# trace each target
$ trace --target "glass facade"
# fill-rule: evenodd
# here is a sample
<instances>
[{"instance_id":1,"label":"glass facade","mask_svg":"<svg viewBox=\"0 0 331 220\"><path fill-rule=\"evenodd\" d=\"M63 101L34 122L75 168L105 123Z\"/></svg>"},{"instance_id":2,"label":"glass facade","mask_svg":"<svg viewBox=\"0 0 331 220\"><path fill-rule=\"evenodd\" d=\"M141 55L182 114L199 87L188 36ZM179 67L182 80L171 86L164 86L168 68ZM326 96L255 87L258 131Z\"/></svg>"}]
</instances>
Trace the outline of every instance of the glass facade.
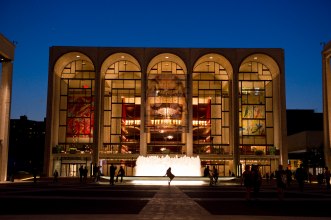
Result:
<instances>
[{"instance_id":1,"label":"glass facade","mask_svg":"<svg viewBox=\"0 0 331 220\"><path fill-rule=\"evenodd\" d=\"M95 95L95 73L93 64L85 60L76 60L66 65L63 70L61 76L59 115L59 127L58 144L62 147L61 151L68 152L74 152L79 151L90 152L92 149L93 139Z\"/></svg>"},{"instance_id":2,"label":"glass facade","mask_svg":"<svg viewBox=\"0 0 331 220\"><path fill-rule=\"evenodd\" d=\"M128 60L126 60L123 54L123 59L109 65L105 73L104 85L103 92L104 90L103 105L103 144L100 150L107 154L119 154L117 153L126 154L139 154L140 146L140 117L141 95L141 73L140 68Z\"/></svg>"},{"instance_id":3,"label":"glass facade","mask_svg":"<svg viewBox=\"0 0 331 220\"><path fill-rule=\"evenodd\" d=\"M239 111L240 147L240 153L244 155L249 154L270 154L270 149L274 147L273 135L274 137L273 122L273 90L271 73L265 65L257 62L248 62L241 65L239 76Z\"/></svg>"},{"instance_id":4,"label":"glass facade","mask_svg":"<svg viewBox=\"0 0 331 220\"><path fill-rule=\"evenodd\" d=\"M91 171L93 166L100 165L104 175L108 175L110 163L124 166L128 175L135 175L135 160L141 155L199 156L201 160L201 167L208 165L217 167L223 176L238 172L238 166L248 163L257 164L268 167L265 172L272 172L272 167L277 165L282 156L280 152L284 151L281 139L284 116L279 110L285 108L285 100L279 95L283 90L281 68L274 59L283 63L282 50L277 51L280 55L276 58L247 49L246 55L242 54L242 60L237 67L232 63L236 60L225 57L235 51L206 52L192 49L188 52L184 49L170 49L166 53L158 48L147 50L143 48L117 50L107 55L107 48L99 48L99 52L81 52L84 48L73 48L64 53L59 49L63 47L54 47L53 50L61 54L58 59L52 56L50 86L48 112L48 142L51 150L47 156L49 174L56 168L61 171L59 176L77 176L78 168L82 165L87 166Z\"/></svg>"},{"instance_id":5,"label":"glass facade","mask_svg":"<svg viewBox=\"0 0 331 220\"><path fill-rule=\"evenodd\" d=\"M170 56L164 55L164 61L157 62L156 64L151 67L147 75L146 108L146 113L144 129L147 133L147 154L185 154L186 148L187 116L188 112L186 98L187 97L186 90L187 85L186 74L184 71L183 67L172 61L168 61L169 57Z\"/></svg>"}]
</instances>

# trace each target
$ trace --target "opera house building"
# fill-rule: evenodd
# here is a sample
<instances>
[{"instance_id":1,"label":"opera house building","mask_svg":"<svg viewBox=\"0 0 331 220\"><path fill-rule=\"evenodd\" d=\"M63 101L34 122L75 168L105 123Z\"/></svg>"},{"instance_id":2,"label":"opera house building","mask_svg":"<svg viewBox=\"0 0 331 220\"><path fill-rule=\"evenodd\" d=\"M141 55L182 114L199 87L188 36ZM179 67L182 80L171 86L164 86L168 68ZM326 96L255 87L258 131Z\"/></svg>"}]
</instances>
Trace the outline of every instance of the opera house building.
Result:
<instances>
[{"instance_id":1,"label":"opera house building","mask_svg":"<svg viewBox=\"0 0 331 220\"><path fill-rule=\"evenodd\" d=\"M137 163L139 158L198 158L201 175L205 166L216 167L219 171L220 176L240 175L245 164L259 164L262 174L274 172L280 164L287 165L286 130L285 82L284 51L278 48L157 48L52 46L49 52L49 64L45 162L46 175L51 176L56 168L62 176L78 176L79 166L87 166L91 175L94 166L100 166L103 175L109 175L109 165L123 166L128 176L137 176ZM160 176L165 174L165 169Z\"/></svg>"}]
</instances>

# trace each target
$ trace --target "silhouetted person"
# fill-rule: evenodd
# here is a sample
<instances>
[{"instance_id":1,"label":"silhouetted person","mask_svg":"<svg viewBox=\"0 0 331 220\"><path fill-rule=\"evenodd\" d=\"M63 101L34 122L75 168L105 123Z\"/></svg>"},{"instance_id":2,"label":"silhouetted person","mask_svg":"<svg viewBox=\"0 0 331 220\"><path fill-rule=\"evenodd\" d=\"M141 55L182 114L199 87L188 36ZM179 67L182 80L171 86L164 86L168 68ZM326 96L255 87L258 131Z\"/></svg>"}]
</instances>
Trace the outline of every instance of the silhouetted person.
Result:
<instances>
[{"instance_id":1,"label":"silhouetted person","mask_svg":"<svg viewBox=\"0 0 331 220\"><path fill-rule=\"evenodd\" d=\"M58 171L55 169L53 173L53 182L58 182Z\"/></svg>"},{"instance_id":2,"label":"silhouetted person","mask_svg":"<svg viewBox=\"0 0 331 220\"><path fill-rule=\"evenodd\" d=\"M87 182L87 178L88 172L87 166L85 166L83 170L83 180L85 184Z\"/></svg>"},{"instance_id":3,"label":"silhouetted person","mask_svg":"<svg viewBox=\"0 0 331 220\"><path fill-rule=\"evenodd\" d=\"M116 166L115 166L112 164L111 163L110 170L110 184L113 185L114 185L114 180L116 169L117 169Z\"/></svg>"},{"instance_id":4,"label":"silhouetted person","mask_svg":"<svg viewBox=\"0 0 331 220\"><path fill-rule=\"evenodd\" d=\"M97 169L96 178L96 182L99 182L101 177L101 169L100 171L101 166L98 166Z\"/></svg>"},{"instance_id":5,"label":"silhouetted person","mask_svg":"<svg viewBox=\"0 0 331 220\"><path fill-rule=\"evenodd\" d=\"M298 169L297 167L295 174L296 180L299 186L299 189L302 193L304 189L304 185L305 177L306 176L302 163Z\"/></svg>"},{"instance_id":6,"label":"silhouetted person","mask_svg":"<svg viewBox=\"0 0 331 220\"><path fill-rule=\"evenodd\" d=\"M173 173L172 175L171 168L172 167L169 167L166 172L166 176L169 177L168 185L170 185L171 181L174 179L175 175Z\"/></svg>"},{"instance_id":7,"label":"silhouetted person","mask_svg":"<svg viewBox=\"0 0 331 220\"><path fill-rule=\"evenodd\" d=\"M260 171L258 165L252 165L252 171L251 169L252 177L252 183L254 195L254 197L257 197L260 190L260 189L262 182L262 176Z\"/></svg>"},{"instance_id":8,"label":"silhouetted person","mask_svg":"<svg viewBox=\"0 0 331 220\"><path fill-rule=\"evenodd\" d=\"M251 196L252 184L253 186L252 179L252 173L250 167L250 165L245 165L245 169L242 175L241 181L241 185L245 185L244 186L246 190L246 196L245 194L246 200L250 200Z\"/></svg>"},{"instance_id":9,"label":"silhouetted person","mask_svg":"<svg viewBox=\"0 0 331 220\"><path fill-rule=\"evenodd\" d=\"M204 170L204 177L209 177L210 172L209 167L210 166L206 166Z\"/></svg>"},{"instance_id":10,"label":"silhouetted person","mask_svg":"<svg viewBox=\"0 0 331 220\"><path fill-rule=\"evenodd\" d=\"M116 182L118 182L118 177L120 177L120 182L122 183L123 182L123 178L125 174L125 172L123 166L120 166L120 168L117 174L116 178Z\"/></svg>"},{"instance_id":11,"label":"silhouetted person","mask_svg":"<svg viewBox=\"0 0 331 220\"><path fill-rule=\"evenodd\" d=\"M275 171L276 183L277 190L278 196L279 199L282 200L284 196L284 191L286 187L287 182L286 177L286 173L284 169L283 171L283 167L284 166L280 165L278 166L278 170Z\"/></svg>"},{"instance_id":12,"label":"silhouetted person","mask_svg":"<svg viewBox=\"0 0 331 220\"><path fill-rule=\"evenodd\" d=\"M81 184L83 181L83 177L84 173L83 175L84 171L83 165L81 165L79 169L80 180Z\"/></svg>"},{"instance_id":13,"label":"silhouetted person","mask_svg":"<svg viewBox=\"0 0 331 220\"><path fill-rule=\"evenodd\" d=\"M92 175L94 178L95 182L98 182L97 177L98 172L99 168L96 163L95 163L93 167L93 171Z\"/></svg>"},{"instance_id":14,"label":"silhouetted person","mask_svg":"<svg viewBox=\"0 0 331 220\"><path fill-rule=\"evenodd\" d=\"M216 167L217 166L213 166L213 172L214 184L216 185L218 181L219 173Z\"/></svg>"}]
</instances>

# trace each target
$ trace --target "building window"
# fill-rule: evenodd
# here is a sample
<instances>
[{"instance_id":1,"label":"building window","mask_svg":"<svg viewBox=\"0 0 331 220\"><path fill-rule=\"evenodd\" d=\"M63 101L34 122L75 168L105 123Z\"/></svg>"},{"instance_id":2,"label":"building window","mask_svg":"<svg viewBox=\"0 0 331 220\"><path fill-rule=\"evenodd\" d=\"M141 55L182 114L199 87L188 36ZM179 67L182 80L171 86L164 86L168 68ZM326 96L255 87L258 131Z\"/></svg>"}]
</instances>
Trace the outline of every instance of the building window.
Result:
<instances>
[{"instance_id":1,"label":"building window","mask_svg":"<svg viewBox=\"0 0 331 220\"><path fill-rule=\"evenodd\" d=\"M180 154L185 152L187 121L186 83L186 75L182 67L173 61L162 61L157 63L153 66L148 74L147 98L146 115L146 124L145 128L148 134L147 149L147 153L158 154L169 154L173 153Z\"/></svg>"},{"instance_id":2,"label":"building window","mask_svg":"<svg viewBox=\"0 0 331 220\"><path fill-rule=\"evenodd\" d=\"M116 154L120 153L125 154L140 154L140 118L141 96L141 75L140 68L129 60L123 58L119 61L111 64L107 69L105 75L104 98L104 111L103 132L104 130L103 139L103 148L100 149L103 153ZM124 57L123 55L119 57Z\"/></svg>"},{"instance_id":3,"label":"building window","mask_svg":"<svg viewBox=\"0 0 331 220\"><path fill-rule=\"evenodd\" d=\"M240 144L241 154L250 154L261 155L269 154L269 147L273 146L273 95L272 78L269 69L263 64L256 62L248 62L241 65L239 76L239 114Z\"/></svg>"},{"instance_id":4,"label":"building window","mask_svg":"<svg viewBox=\"0 0 331 220\"><path fill-rule=\"evenodd\" d=\"M72 153L77 151L84 152L91 152L93 141L94 117L94 92L95 74L93 64L85 60L76 60L66 65L61 74L60 94L59 141L58 139L59 145L65 146L64 147L63 151Z\"/></svg>"},{"instance_id":5,"label":"building window","mask_svg":"<svg viewBox=\"0 0 331 220\"><path fill-rule=\"evenodd\" d=\"M193 74L193 151L194 154L231 154L229 143L229 89L228 74L223 66L219 62L212 61L207 59L195 67Z\"/></svg>"}]
</instances>

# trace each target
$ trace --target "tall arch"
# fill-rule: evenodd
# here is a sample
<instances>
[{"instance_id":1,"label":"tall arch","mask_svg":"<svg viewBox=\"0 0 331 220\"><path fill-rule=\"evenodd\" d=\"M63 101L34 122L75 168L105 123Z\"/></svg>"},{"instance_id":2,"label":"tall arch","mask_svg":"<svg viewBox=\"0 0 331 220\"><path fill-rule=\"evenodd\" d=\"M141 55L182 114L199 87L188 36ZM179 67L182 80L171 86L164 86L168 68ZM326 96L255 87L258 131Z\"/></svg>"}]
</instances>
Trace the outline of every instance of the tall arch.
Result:
<instances>
[{"instance_id":1,"label":"tall arch","mask_svg":"<svg viewBox=\"0 0 331 220\"><path fill-rule=\"evenodd\" d=\"M104 154L135 154L139 155L140 151L140 124L141 92L141 68L137 60L132 55L125 53L117 53L108 57L103 63L101 67L102 83L103 92L102 95L102 109L103 113L102 128L102 149L99 150Z\"/></svg>"},{"instance_id":2,"label":"tall arch","mask_svg":"<svg viewBox=\"0 0 331 220\"><path fill-rule=\"evenodd\" d=\"M238 79L239 95L239 145L241 158L252 157L251 163L257 163L268 166L268 172L271 172L271 166L269 161L259 161L259 155L266 155L271 157L279 155L287 164L287 152L283 145L283 136L286 135L286 131L283 131L281 117L284 113L279 110L281 110L280 79L280 68L274 59L268 55L256 53L249 56L244 59L240 66Z\"/></svg>"},{"instance_id":3,"label":"tall arch","mask_svg":"<svg viewBox=\"0 0 331 220\"><path fill-rule=\"evenodd\" d=\"M156 56L150 61L147 70L147 82L145 120L145 130L147 134L147 153L152 154L169 154L174 153L179 154L183 154L187 152L186 142L187 137L186 133L188 128L187 124L188 122L187 118L188 114L187 103L187 73L186 66L181 58L176 55L169 53L164 53Z\"/></svg>"},{"instance_id":4,"label":"tall arch","mask_svg":"<svg viewBox=\"0 0 331 220\"><path fill-rule=\"evenodd\" d=\"M59 170L60 174L64 173L69 176L75 176L78 169L77 165L73 166L69 164L64 164L60 161L56 159L56 153L62 153L81 152L80 156L81 160L80 164L87 164L93 150L94 120L95 92L95 70L94 65L89 57L82 53L78 52L71 52L61 56L55 63L54 67L53 94L53 102L51 108L53 133L52 134L51 145L54 159L53 168Z\"/></svg>"},{"instance_id":5,"label":"tall arch","mask_svg":"<svg viewBox=\"0 0 331 220\"><path fill-rule=\"evenodd\" d=\"M192 76L193 82L192 88L193 88L192 94L193 98L192 104L193 108L193 154L231 154L230 143L230 118L229 79L231 78L233 71L231 64L224 56L217 54L206 54L198 59L194 65Z\"/></svg>"}]
</instances>

